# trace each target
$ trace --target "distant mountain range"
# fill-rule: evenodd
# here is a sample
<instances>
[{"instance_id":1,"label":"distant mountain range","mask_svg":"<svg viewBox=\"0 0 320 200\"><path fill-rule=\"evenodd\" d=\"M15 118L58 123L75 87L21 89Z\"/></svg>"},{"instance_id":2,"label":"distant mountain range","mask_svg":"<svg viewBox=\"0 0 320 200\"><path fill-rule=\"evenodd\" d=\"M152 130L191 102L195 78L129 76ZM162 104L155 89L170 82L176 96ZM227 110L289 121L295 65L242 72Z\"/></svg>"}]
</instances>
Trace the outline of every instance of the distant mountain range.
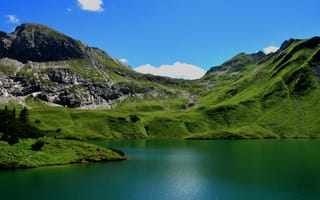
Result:
<instances>
[{"instance_id":1,"label":"distant mountain range","mask_svg":"<svg viewBox=\"0 0 320 200\"><path fill-rule=\"evenodd\" d=\"M190 139L234 139L257 138L284 138L288 137L307 138L319 138L320 122L320 92L319 88L320 74L320 36L309 39L292 39L285 41L277 52L265 55L262 51L252 54L241 53L219 66L212 67L201 79L189 81L137 73L128 66L99 49L86 46L81 42L43 25L35 24L22 24L11 33L0 32L0 101L4 104L22 104L37 109L36 102L51 109L51 105L75 108L87 108L92 109L107 108L119 113L135 113L136 118L119 118L103 125L109 131L110 137L121 137L127 135L139 135L145 137L182 137ZM134 129L123 128L134 123ZM74 130L70 124L70 133ZM93 131L87 127L87 131Z\"/></svg>"}]
</instances>

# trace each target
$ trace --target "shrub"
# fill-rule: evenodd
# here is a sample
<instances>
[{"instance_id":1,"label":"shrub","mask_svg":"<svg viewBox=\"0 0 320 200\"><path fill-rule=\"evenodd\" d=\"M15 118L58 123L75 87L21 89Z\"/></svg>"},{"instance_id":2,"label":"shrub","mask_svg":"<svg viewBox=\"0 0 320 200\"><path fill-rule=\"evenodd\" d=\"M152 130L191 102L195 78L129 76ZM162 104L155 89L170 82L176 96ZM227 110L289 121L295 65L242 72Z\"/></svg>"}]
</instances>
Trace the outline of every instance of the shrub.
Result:
<instances>
[{"instance_id":1,"label":"shrub","mask_svg":"<svg viewBox=\"0 0 320 200\"><path fill-rule=\"evenodd\" d=\"M138 116L134 115L129 115L131 121L135 123L136 122L140 120L140 118Z\"/></svg>"},{"instance_id":2,"label":"shrub","mask_svg":"<svg viewBox=\"0 0 320 200\"><path fill-rule=\"evenodd\" d=\"M42 150L40 149L44 146L45 142L40 140L35 143L31 145L32 149L32 150L37 151Z\"/></svg>"},{"instance_id":3,"label":"shrub","mask_svg":"<svg viewBox=\"0 0 320 200\"><path fill-rule=\"evenodd\" d=\"M28 110L25 106L20 113L19 116L19 120L23 123L27 123L29 118L29 115Z\"/></svg>"},{"instance_id":4,"label":"shrub","mask_svg":"<svg viewBox=\"0 0 320 200\"><path fill-rule=\"evenodd\" d=\"M19 142L19 138L15 136L11 136L10 138L9 136L7 141L9 145L13 145Z\"/></svg>"},{"instance_id":5,"label":"shrub","mask_svg":"<svg viewBox=\"0 0 320 200\"><path fill-rule=\"evenodd\" d=\"M15 144L19 142L19 137L15 136L11 136L7 134L3 134L1 138L2 141L4 141L8 142L9 145L11 145Z\"/></svg>"},{"instance_id":6,"label":"shrub","mask_svg":"<svg viewBox=\"0 0 320 200\"><path fill-rule=\"evenodd\" d=\"M124 117L119 117L117 118L121 121L126 121L126 118Z\"/></svg>"},{"instance_id":7,"label":"shrub","mask_svg":"<svg viewBox=\"0 0 320 200\"><path fill-rule=\"evenodd\" d=\"M125 156L125 153L123 151L109 147L107 148L117 153L122 156Z\"/></svg>"}]
</instances>

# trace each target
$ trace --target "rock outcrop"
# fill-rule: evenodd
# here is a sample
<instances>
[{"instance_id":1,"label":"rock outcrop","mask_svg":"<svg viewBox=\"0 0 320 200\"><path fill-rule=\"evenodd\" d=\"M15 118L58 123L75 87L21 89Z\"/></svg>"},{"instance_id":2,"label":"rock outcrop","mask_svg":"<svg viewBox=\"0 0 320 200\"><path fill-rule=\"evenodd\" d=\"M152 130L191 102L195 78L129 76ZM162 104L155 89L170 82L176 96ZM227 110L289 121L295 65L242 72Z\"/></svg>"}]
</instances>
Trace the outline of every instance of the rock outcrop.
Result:
<instances>
[{"instance_id":1,"label":"rock outcrop","mask_svg":"<svg viewBox=\"0 0 320 200\"><path fill-rule=\"evenodd\" d=\"M113 58L100 49L86 46L81 42L43 25L30 23L20 25L11 33L0 32L0 99L3 97L12 97L20 99L24 99L28 96L35 97L49 103L74 108L111 108L118 102L132 96L142 96L148 93L156 98L158 95L166 98L165 90L150 86L148 77L137 73L128 66ZM172 85L171 79L160 78L159 82L167 82Z\"/></svg>"},{"instance_id":2,"label":"rock outcrop","mask_svg":"<svg viewBox=\"0 0 320 200\"><path fill-rule=\"evenodd\" d=\"M62 34L52 29L42 25L36 24L22 24L16 28L14 32L7 34L3 32L0 33L0 57L6 57L10 58L15 59L21 62L26 63L29 61L45 62L50 61L55 61L73 59L81 59L88 58L86 51L87 47L80 42Z\"/></svg>"},{"instance_id":3,"label":"rock outcrop","mask_svg":"<svg viewBox=\"0 0 320 200\"><path fill-rule=\"evenodd\" d=\"M143 94L151 91L155 88L136 85L132 84L107 82L94 82L89 78L85 78L67 67L59 68L59 66L52 66L48 65L47 68L41 70L37 66L31 63L23 64L19 62L15 64L16 68L11 66L13 72L20 66L21 70L17 72L7 73L0 73L0 96L8 96L23 97L29 95L36 97L46 102L73 108L84 107L95 107L102 104L104 108L111 108L114 100L118 100L138 94ZM14 59L8 62L8 59L0 59L1 68L9 69L9 66L3 66L3 64L14 63ZM23 71L26 67L30 68L29 71Z\"/></svg>"},{"instance_id":4,"label":"rock outcrop","mask_svg":"<svg viewBox=\"0 0 320 200\"><path fill-rule=\"evenodd\" d=\"M175 95L174 89L168 89L164 86L154 86L154 82L177 85L179 81L173 79L139 74L123 63L97 48L86 46L81 42L43 25L29 23L20 25L11 33L0 32L0 101L5 102L12 98L20 103L29 96L33 98L37 98L52 105L57 105L75 108L111 108L115 106L120 102L130 97L139 98L144 98L145 95L156 98L169 98L170 95Z\"/></svg>"}]
</instances>

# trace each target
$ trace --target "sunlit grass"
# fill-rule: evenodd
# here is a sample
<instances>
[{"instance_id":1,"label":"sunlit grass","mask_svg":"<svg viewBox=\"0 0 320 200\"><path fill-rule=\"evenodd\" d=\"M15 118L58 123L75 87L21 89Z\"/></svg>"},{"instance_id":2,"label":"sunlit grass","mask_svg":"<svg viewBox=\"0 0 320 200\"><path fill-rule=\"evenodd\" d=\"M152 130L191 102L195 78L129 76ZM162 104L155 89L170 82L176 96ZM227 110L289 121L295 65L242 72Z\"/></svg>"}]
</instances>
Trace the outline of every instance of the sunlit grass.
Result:
<instances>
[{"instance_id":1,"label":"sunlit grass","mask_svg":"<svg viewBox=\"0 0 320 200\"><path fill-rule=\"evenodd\" d=\"M21 139L18 143L11 146L5 142L0 141L0 149L1 147L0 156L1 160L0 164L0 168L26 168L43 166L58 165L75 163L92 162L105 161L118 160L122 160L126 158L113 151L109 149L86 143L77 141L66 140L56 139L45 137L46 138L34 139ZM41 150L37 151L32 150L31 145L35 143L37 140L41 140L45 142L45 143Z\"/></svg>"}]
</instances>

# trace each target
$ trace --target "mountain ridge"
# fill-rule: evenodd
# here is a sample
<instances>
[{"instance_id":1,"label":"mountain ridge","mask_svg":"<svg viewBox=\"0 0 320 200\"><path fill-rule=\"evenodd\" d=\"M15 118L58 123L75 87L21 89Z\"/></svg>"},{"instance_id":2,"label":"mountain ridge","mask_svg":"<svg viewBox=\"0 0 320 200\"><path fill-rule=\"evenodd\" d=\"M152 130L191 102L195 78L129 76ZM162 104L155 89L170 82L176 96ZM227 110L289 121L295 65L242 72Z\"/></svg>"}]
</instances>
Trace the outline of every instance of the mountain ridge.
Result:
<instances>
[{"instance_id":1,"label":"mountain ridge","mask_svg":"<svg viewBox=\"0 0 320 200\"><path fill-rule=\"evenodd\" d=\"M34 124L43 129L48 128L54 130L59 126L65 131L56 137L82 139L91 138L177 138L200 139L302 138L319 138L320 120L317 116L320 111L320 43L320 36L307 39L290 39L284 42L278 51L267 55L262 52L247 54L241 53L219 66L211 68L202 79L189 81L137 73L127 66L98 49L89 47L85 49L86 59L71 59L43 62L29 61L25 63L13 59L5 58L0 59L0 86L1 90L0 97L24 97L21 101L33 109L32 119L36 120L45 117L40 124ZM72 108L109 108L108 112L104 110L81 111L50 107L45 102ZM58 115L64 119L56 120ZM47 110L53 113L50 117ZM96 124L99 128L95 128L92 124ZM2 38L0 42L4 43Z\"/></svg>"},{"instance_id":2,"label":"mountain ridge","mask_svg":"<svg viewBox=\"0 0 320 200\"><path fill-rule=\"evenodd\" d=\"M112 108L116 103L133 95L142 95L147 94L157 98L162 95L164 99L172 95L169 89L163 86L158 85L157 82L164 82L168 84L176 84L173 79L155 76L139 74L125 64L110 56L106 52L94 47L88 47L81 42L43 25L30 23L18 26L14 32L8 34L2 33L0 39L0 59L0 65L2 65L2 95L17 97L24 97L28 95L32 95L46 102L69 107L96 108Z\"/></svg>"},{"instance_id":3,"label":"mountain ridge","mask_svg":"<svg viewBox=\"0 0 320 200\"><path fill-rule=\"evenodd\" d=\"M19 61L25 63L28 61L44 62L51 61L55 61L71 59L83 59L87 57L85 50L86 46L85 46L79 41L73 39L65 35L46 26L38 24L27 23L16 27L15 31L6 35L2 35L1 39L5 47L2 50L2 55Z\"/></svg>"}]
</instances>

